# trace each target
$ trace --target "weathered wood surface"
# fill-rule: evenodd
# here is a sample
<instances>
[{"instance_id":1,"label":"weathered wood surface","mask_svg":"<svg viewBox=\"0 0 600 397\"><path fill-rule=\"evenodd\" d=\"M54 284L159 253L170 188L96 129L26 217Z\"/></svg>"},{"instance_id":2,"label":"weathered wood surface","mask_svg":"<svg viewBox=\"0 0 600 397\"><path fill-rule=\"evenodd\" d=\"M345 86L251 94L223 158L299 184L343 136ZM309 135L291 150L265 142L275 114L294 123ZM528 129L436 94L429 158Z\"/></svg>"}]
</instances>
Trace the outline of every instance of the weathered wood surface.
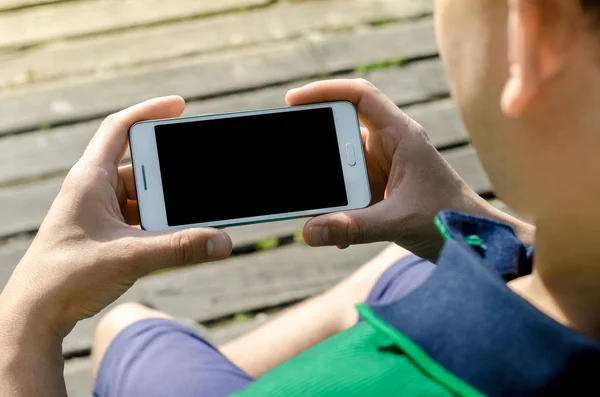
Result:
<instances>
[{"instance_id":1,"label":"weathered wood surface","mask_svg":"<svg viewBox=\"0 0 600 397\"><path fill-rule=\"evenodd\" d=\"M0 187L46 176L52 176L67 172L81 155L102 120L95 119L90 121L34 132L9 136L0 140L0 152L3 153L0 163ZM441 63L437 60L427 60L402 67L361 73L353 73L342 76L351 78L360 77L366 78L378 86L398 105L427 101L433 98L448 95L448 89ZM289 89L306 84L311 80L303 80L297 82L240 94L224 96L202 101L193 101L187 104L186 115L234 111L241 109L254 109L285 106L284 96ZM466 138L464 132L456 129L462 127L459 120L447 113L455 111L447 105L440 105L431 109L420 110L416 107L414 117L422 123L432 125L427 127L435 136L440 146L450 143L454 144ZM406 109L409 113L414 110Z\"/></svg>"},{"instance_id":2,"label":"weathered wood surface","mask_svg":"<svg viewBox=\"0 0 600 397\"><path fill-rule=\"evenodd\" d=\"M123 68L155 63L208 52L268 42L274 42L301 36L348 30L357 25L400 19L415 18L432 12L432 2L428 0L413 0L409 2L393 0L335 0L303 2L297 4L279 3L272 6L240 13L219 15L215 17L187 20L174 24L168 24L124 31L116 34L86 37L80 39L50 43L4 57L0 71L0 88L61 78L67 78L94 73L104 73Z\"/></svg>"},{"instance_id":3,"label":"weathered wood surface","mask_svg":"<svg viewBox=\"0 0 600 397\"><path fill-rule=\"evenodd\" d=\"M139 281L119 302L130 301L142 301L148 303L177 317L190 318L196 321L208 321L232 315L236 313L256 310L302 299L324 290L339 281L380 251L386 244L380 243L353 247L346 250L339 250L335 248L313 248L300 244L296 244L258 253L231 258L217 263L204 265L148 277ZM64 352L68 354L90 348L94 329L99 316L80 322L66 339L64 345Z\"/></svg>"},{"instance_id":4,"label":"weathered wood surface","mask_svg":"<svg viewBox=\"0 0 600 397\"><path fill-rule=\"evenodd\" d=\"M271 0L196 0L192 1L184 0L172 0L168 1L158 0L96 0L86 1L63 2L51 5L29 8L5 14L0 14L0 24L2 35L0 35L0 47L21 47L53 40L118 30L143 25L155 24L183 18L196 17L219 12L234 11L242 8L268 5Z\"/></svg>"},{"instance_id":5,"label":"weathered wood surface","mask_svg":"<svg viewBox=\"0 0 600 397\"><path fill-rule=\"evenodd\" d=\"M43 126L89 119L113 112L149 98L176 93L188 99L199 98L243 90L253 89L336 72L352 70L360 65L399 57L410 58L435 55L437 51L431 20L422 20L404 24L385 26L376 30L324 37L316 41L305 39L255 49L243 50L208 57L192 58L155 68L141 67L134 71L124 72L113 77L86 79L58 87L55 83L38 85L0 94L0 134L28 130L36 130ZM27 109L27 117L23 117L23 109Z\"/></svg>"},{"instance_id":6,"label":"weathered wood surface","mask_svg":"<svg viewBox=\"0 0 600 397\"><path fill-rule=\"evenodd\" d=\"M0 163L0 186L9 184L16 181L30 181L42 177L63 174L73 165L83 151L100 121L88 122L41 132L15 135L0 140L0 149L5 155L5 160ZM0 235L12 235L20 232L35 230L60 186L60 177L18 186L0 188L0 199L7 203L0 211L4 221L0 226ZM396 103L420 102L444 94L448 89L443 81L439 62L429 61L398 69L373 72L368 77L372 80L379 83ZM407 112L426 127L434 144L441 146L466 142L466 135L459 119L451 103L442 101L408 108ZM200 113L233 109L243 101L256 107L276 106L277 101L281 103L285 91L295 85L286 86L282 89L276 88L245 94L241 100L234 96L231 101L224 100L193 103L187 107L190 113ZM402 85L407 86L405 90L400 89ZM23 211L26 207L30 211Z\"/></svg>"},{"instance_id":7,"label":"weathered wood surface","mask_svg":"<svg viewBox=\"0 0 600 397\"><path fill-rule=\"evenodd\" d=\"M59 190L62 183L63 178L54 178L31 184L0 189L0 201L3 205L0 209L0 219L4 220L0 227L0 235L12 236L25 232L36 231ZM444 151L443 155L473 189L481 193L488 193L492 190L489 182L479 163L474 151L471 147L466 147Z\"/></svg>"},{"instance_id":8,"label":"weathered wood surface","mask_svg":"<svg viewBox=\"0 0 600 397\"><path fill-rule=\"evenodd\" d=\"M91 361L90 357L86 357L82 358L75 358L70 360L65 363L64 373L65 381L67 388L67 393L69 397L90 397L92 394L92 388L93 386L91 376Z\"/></svg>"},{"instance_id":9,"label":"weathered wood surface","mask_svg":"<svg viewBox=\"0 0 600 397\"><path fill-rule=\"evenodd\" d=\"M0 190L0 201L4 204L0 209L0 219L6 218L6 222L0 225L0 234L13 235L26 231L35 231L41 222L60 187L62 179L51 179L32 185L13 187L5 191ZM478 162L475 152L471 147L464 147L443 152L444 157L459 173L472 188L480 193L488 193L492 190L488 179ZM19 239L19 245L14 248L9 247L5 247L7 254L0 250L0 267L10 268L14 267L14 262L9 262L22 255L25 249L23 242ZM6 275L11 271L5 270L0 273ZM0 280L3 285L6 280Z\"/></svg>"},{"instance_id":10,"label":"weathered wood surface","mask_svg":"<svg viewBox=\"0 0 600 397\"><path fill-rule=\"evenodd\" d=\"M61 177L23 185L7 187L0 189L0 202L4 203L0 208L0 218L4 220L0 225L0 236L12 235L36 230L60 187ZM452 103L446 100L406 108L408 114L414 117L426 127L434 144L438 146L466 142L466 135ZM467 148L445 153L446 157L458 170L472 186L483 193L489 191L487 179L479 167L478 163L470 161L475 159L471 149ZM11 241L0 246L0 280L3 283L15 262L15 258L21 257L27 245L22 238L15 242ZM233 232L232 237L238 245L249 244L249 239L244 240L244 235L250 236L249 229L241 226L239 235ZM63 171L73 163L79 154L73 152L73 156L64 163L65 167ZM271 224L251 227L269 230ZM33 165L37 164L32 159L36 152L32 152L28 157ZM67 134L64 141L71 145L76 139L70 140ZM81 140L80 154L88 139L87 135L85 141ZM265 235L264 233L257 237L263 238L276 236L278 234ZM4 153L15 152L24 155L13 148ZM25 137L20 135L9 138L14 139L21 139ZM60 156L53 156L58 162L62 161ZM53 162L48 160L48 166L52 167ZM37 167L39 173L44 167ZM298 225L300 221L295 221L294 225ZM27 144L20 146L27 149ZM15 158L15 162L19 163L19 159ZM58 172L59 168L51 171ZM6 170L13 170L8 166ZM25 161L23 168L27 166ZM290 230L287 234L294 232Z\"/></svg>"},{"instance_id":11,"label":"weathered wood surface","mask_svg":"<svg viewBox=\"0 0 600 397\"><path fill-rule=\"evenodd\" d=\"M0 236L13 235L36 230L60 187L61 177L23 185L0 188L0 217L3 221L0 225ZM466 135L452 103L448 99L407 108L407 112L426 127L434 144L438 146L466 142ZM489 192L490 188L485 175L481 170L471 148L460 148L445 153L446 157L472 186L482 193ZM245 245L267 238L282 235L288 235L302 225L303 220L296 220L283 223L258 225L235 228L230 232L236 245ZM0 244L0 283L3 285L17 261L23 254L30 240L26 236ZM74 159L70 159L66 164L69 168ZM66 141L72 143L77 139L69 141L67 134ZM81 149L87 141L87 136L86 141L82 143ZM20 135L10 138L21 138Z\"/></svg>"},{"instance_id":12,"label":"weathered wood surface","mask_svg":"<svg viewBox=\"0 0 600 397\"><path fill-rule=\"evenodd\" d=\"M334 0L306 1L262 0L171 0L0 0L0 191L0 286L4 285L13 268L28 247L66 172L76 161L104 116L139 101L165 94L180 94L189 101L185 115L282 106L285 91L320 77L366 77L427 129L431 138L447 160L477 192L489 194L492 188L476 157L453 103L447 98L449 90L437 53L431 20L432 0ZM237 256L224 261L150 276L140 281L119 301L142 301L194 322L220 320L245 311L259 311L306 298L338 282L380 250L385 244L358 246L342 252L334 248L313 249L296 243L275 249ZM235 247L252 246L267 239L292 236L303 226L305 219L229 228ZM65 371L70 396L90 396L89 357L68 360ZM98 317L79 323L64 344L65 356L88 354ZM262 320L220 323L210 332L218 344L257 326ZM492 203L502 209L500 201Z\"/></svg>"},{"instance_id":13,"label":"weathered wood surface","mask_svg":"<svg viewBox=\"0 0 600 397\"><path fill-rule=\"evenodd\" d=\"M31 6L36 6L42 4L47 4L59 2L65 0L42 0L44 1L36 0L0 0L0 11L4 11L17 9L26 7Z\"/></svg>"}]
</instances>

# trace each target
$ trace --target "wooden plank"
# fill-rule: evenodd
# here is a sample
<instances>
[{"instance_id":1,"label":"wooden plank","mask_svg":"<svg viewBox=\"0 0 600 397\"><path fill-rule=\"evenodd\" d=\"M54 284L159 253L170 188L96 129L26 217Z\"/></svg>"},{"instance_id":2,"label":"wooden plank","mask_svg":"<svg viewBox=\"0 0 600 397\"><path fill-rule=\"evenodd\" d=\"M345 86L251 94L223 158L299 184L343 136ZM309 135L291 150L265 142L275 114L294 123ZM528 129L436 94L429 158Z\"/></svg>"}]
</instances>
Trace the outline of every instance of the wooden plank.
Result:
<instances>
[{"instance_id":1,"label":"wooden plank","mask_svg":"<svg viewBox=\"0 0 600 397\"><path fill-rule=\"evenodd\" d=\"M128 297L119 300L120 302L142 300L177 317L193 319L198 322L209 321L229 316L239 312L261 309L303 299L325 290L345 277L383 249L389 243L378 243L352 247L346 250L329 247L325 248L313 248L300 244L283 247L279 249L236 257L221 262L165 273L140 280L128 293ZM100 316L80 322L66 339L62 349L66 353L82 350L91 346L93 331Z\"/></svg>"},{"instance_id":2,"label":"wooden plank","mask_svg":"<svg viewBox=\"0 0 600 397\"><path fill-rule=\"evenodd\" d=\"M492 186L479 160L475 151L471 146L467 146L442 152L444 157L452 167L467 183L473 190L480 194L492 192Z\"/></svg>"},{"instance_id":3,"label":"wooden plank","mask_svg":"<svg viewBox=\"0 0 600 397\"><path fill-rule=\"evenodd\" d=\"M61 184L61 179L51 179L40 183L0 190L0 203L4 204L0 208L0 218L6 221L0 225L0 235L14 235L27 230L36 230L45 215ZM473 189L480 193L488 193L492 189L488 179L479 163L473 147L464 147L443 152L444 156L449 162ZM19 247L13 247L10 242L0 251L0 268L6 267L0 274L8 275L15 264L15 259L23 255L26 244L21 242ZM294 225L294 229L303 222L297 220L281 228L286 231L288 225ZM4 285L7 279L0 279L0 285ZM267 231L271 224L266 224L263 226ZM4 251L9 253L4 255Z\"/></svg>"},{"instance_id":4,"label":"wooden plank","mask_svg":"<svg viewBox=\"0 0 600 397\"><path fill-rule=\"evenodd\" d=\"M334 0L325 2L281 3L268 7L242 13L228 14L218 16L126 31L118 34L97 36L52 43L12 54L4 59L0 71L0 88L49 80L77 75L110 71L131 66L136 66L233 47L246 46L263 42L274 42L320 31L340 31L356 25L380 20L412 18L432 13L432 2L428 0L399 1L395 0Z\"/></svg>"},{"instance_id":5,"label":"wooden plank","mask_svg":"<svg viewBox=\"0 0 600 397\"><path fill-rule=\"evenodd\" d=\"M19 262L32 242L32 237L28 236L22 236L20 237L16 237L0 243L0 290L2 289L10 277L13 270Z\"/></svg>"},{"instance_id":6,"label":"wooden plank","mask_svg":"<svg viewBox=\"0 0 600 397\"><path fill-rule=\"evenodd\" d=\"M0 218L2 221L0 224L0 236L9 236L18 234L24 232L37 230L61 187L63 178L45 180L32 184L10 188L0 189L0 202L2 205L0 209Z\"/></svg>"},{"instance_id":7,"label":"wooden plank","mask_svg":"<svg viewBox=\"0 0 600 397\"><path fill-rule=\"evenodd\" d=\"M246 246L268 239L289 236L302 229L308 218L295 219L259 224L230 227L225 229L232 239L234 248ZM0 289L9 278L13 269L23 256L30 245L33 238L27 235L11 238L0 243Z\"/></svg>"},{"instance_id":8,"label":"wooden plank","mask_svg":"<svg viewBox=\"0 0 600 397\"><path fill-rule=\"evenodd\" d=\"M474 151L471 147L465 147L444 152L445 157L453 168L462 176L473 189L480 193L486 193L491 192L491 185L478 160ZM300 219L271 224L251 225L228 230L237 246L259 241L264 238L291 234L302 226L305 220ZM30 243L30 237L12 239L0 245L0 286L5 284L13 269L23 255ZM33 229L37 228L46 211L43 206L37 203L37 210L33 217L28 216L32 212L26 212L22 209L14 210L18 217L13 217L16 221L11 225L17 227L27 227ZM26 207L41 196L29 193L26 197L23 191L12 199L5 202L10 206L4 216L7 220L12 208L20 203L22 207ZM52 199L55 195L49 196L45 195L45 199ZM37 188L31 190L36 193Z\"/></svg>"},{"instance_id":9,"label":"wooden plank","mask_svg":"<svg viewBox=\"0 0 600 397\"><path fill-rule=\"evenodd\" d=\"M60 178L22 186L0 189L0 216L4 221L0 225L0 235L14 235L24 231L36 230L60 187ZM451 142L456 142L467 138L450 100L445 100L433 103L415 106L407 109L408 114L415 117L426 127L430 126L436 129L430 129L430 136L434 144ZM304 223L304 220L293 220L283 222L240 227L228 229L236 246L248 244L266 238L290 234ZM483 174L471 148L466 148L445 153L450 162L471 185L482 192L490 189L487 179ZM0 285L4 285L13 268L24 253L30 242L30 238L13 239L0 245ZM443 127L438 129L436 125Z\"/></svg>"},{"instance_id":10,"label":"wooden plank","mask_svg":"<svg viewBox=\"0 0 600 397\"><path fill-rule=\"evenodd\" d=\"M26 7L59 2L65 0L0 0L0 11L3 11Z\"/></svg>"},{"instance_id":11,"label":"wooden plank","mask_svg":"<svg viewBox=\"0 0 600 397\"><path fill-rule=\"evenodd\" d=\"M140 68L133 72L121 73L115 76L74 82L68 85L45 84L0 94L0 134L30 130L37 130L44 125L84 120L105 115L152 97L177 93L188 99L198 98L258 88L265 85L273 85L330 73L352 70L357 66L400 56L407 58L435 55L437 51L431 19L384 27L379 29L340 35L325 36L317 40L305 39L257 49L251 49L207 57L193 58L157 68Z\"/></svg>"},{"instance_id":12,"label":"wooden plank","mask_svg":"<svg viewBox=\"0 0 600 397\"><path fill-rule=\"evenodd\" d=\"M154 24L184 18L196 17L219 12L232 11L245 7L262 6L269 4L270 0L221 0L217 1L207 0L172 0L168 2L160 0L97 0L93 1L85 1L67 2L44 6L29 8L0 15L0 47L19 47L58 39L124 29L142 25Z\"/></svg>"},{"instance_id":13,"label":"wooden plank","mask_svg":"<svg viewBox=\"0 0 600 397\"><path fill-rule=\"evenodd\" d=\"M3 159L0 163L0 187L14 183L37 179L45 176L66 173L81 155L102 120L96 120L35 132L10 136L0 139L0 150L3 154ZM369 73L352 73L342 77L366 77L378 85L398 105L414 102L421 102L437 96L449 94L441 62L435 59L410 64L405 67L374 71ZM303 85L310 81L301 81L251 92L188 103L185 114L191 115L283 106L285 94L289 89ZM443 146L450 143L455 144L466 139L457 115L451 102L434 109L427 107L414 109L416 118L431 120L431 127L426 126L439 141L435 143ZM436 120L442 120L442 126Z\"/></svg>"},{"instance_id":14,"label":"wooden plank","mask_svg":"<svg viewBox=\"0 0 600 397\"><path fill-rule=\"evenodd\" d=\"M294 219L282 221L256 224L225 228L225 231L229 234L233 241L234 247L239 247L257 243L269 238L283 237L292 235L297 231L302 229L308 218L300 218L298 219Z\"/></svg>"},{"instance_id":15,"label":"wooden plank","mask_svg":"<svg viewBox=\"0 0 600 397\"><path fill-rule=\"evenodd\" d=\"M92 390L93 386L91 374L91 361L90 357L84 357L82 358L77 358L69 360L65 362L64 375L67 391L67 395L70 397L88 397L92 395Z\"/></svg>"},{"instance_id":16,"label":"wooden plank","mask_svg":"<svg viewBox=\"0 0 600 397\"><path fill-rule=\"evenodd\" d=\"M418 122L424 127L433 143L438 148L442 148L462 142L468 142L470 139L454 103L451 99L445 99L434 102L411 106L403 109L406 114Z\"/></svg>"},{"instance_id":17,"label":"wooden plank","mask_svg":"<svg viewBox=\"0 0 600 397\"><path fill-rule=\"evenodd\" d=\"M210 334L211 340L215 345L220 346L245 334L259 327L264 324L279 313L282 310L269 310L269 314L261 312L247 320L241 321L235 320L231 322L208 328Z\"/></svg>"},{"instance_id":18,"label":"wooden plank","mask_svg":"<svg viewBox=\"0 0 600 397\"><path fill-rule=\"evenodd\" d=\"M62 177L21 186L7 187L0 189L0 219L4 219L0 226L0 236L13 235L26 231L36 230L61 186ZM473 149L468 148L448 152L444 154L452 164L475 189L489 191L489 185L484 177L476 159ZM464 131L461 135L461 125L452 127L451 122L461 122L455 118L449 118L445 124L448 128L440 131L443 142L449 141L449 131L456 131L459 139L464 139ZM427 120L443 116L444 113L437 114L435 105L424 105L418 109L422 116L421 120L426 126ZM436 144L436 131L430 130L430 136L434 144ZM447 102L443 102L442 106L447 106ZM450 111L444 114L452 114Z\"/></svg>"}]
</instances>

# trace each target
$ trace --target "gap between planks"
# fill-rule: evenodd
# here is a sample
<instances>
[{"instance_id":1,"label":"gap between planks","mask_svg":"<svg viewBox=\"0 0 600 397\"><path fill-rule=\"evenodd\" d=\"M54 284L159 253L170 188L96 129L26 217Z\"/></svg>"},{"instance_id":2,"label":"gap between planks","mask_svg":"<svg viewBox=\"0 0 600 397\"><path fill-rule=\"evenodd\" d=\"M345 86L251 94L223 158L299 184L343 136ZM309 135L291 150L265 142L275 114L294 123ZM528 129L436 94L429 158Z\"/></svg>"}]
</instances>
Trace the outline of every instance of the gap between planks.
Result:
<instances>
[{"instance_id":1,"label":"gap between planks","mask_svg":"<svg viewBox=\"0 0 600 397\"><path fill-rule=\"evenodd\" d=\"M33 189L19 192L12 199L8 206L1 212L13 213L17 216L12 223L8 223L3 227L8 227L32 230L36 229L43 218L51 201L55 196L60 186L60 180L47 182L42 186L38 185ZM479 193L491 193L491 187L472 147L465 147L447 151L442 154L449 163L473 189ZM10 241L0 248L0 283L4 284L16 263L14 259L22 257L28 241L19 240L16 246ZM248 225L246 231L251 231L252 227ZM32 217L25 219L25 215ZM269 226L263 226L268 230Z\"/></svg>"},{"instance_id":2,"label":"gap between planks","mask_svg":"<svg viewBox=\"0 0 600 397\"><path fill-rule=\"evenodd\" d=\"M437 51L431 19L427 19L398 25L386 26L376 30L324 37L316 41L300 40L249 50L209 57L195 58L155 68L143 68L109 77L85 79L67 84L45 84L0 94L0 135L36 130L41 127L73 123L103 116L149 98L177 93L187 99L203 99L287 83L303 79L354 70L358 66L391 59L410 59L435 56ZM27 109L27 116L23 116L23 109Z\"/></svg>"},{"instance_id":3,"label":"gap between planks","mask_svg":"<svg viewBox=\"0 0 600 397\"><path fill-rule=\"evenodd\" d=\"M96 0L90 1L64 2L43 6L27 8L10 12L0 13L0 48L18 48L53 40L121 30L134 27L169 22L184 18L207 16L219 13L239 11L254 7L269 6L272 0L196 0L192 1L184 0L146 0L141 3L136 0Z\"/></svg>"},{"instance_id":4,"label":"gap between planks","mask_svg":"<svg viewBox=\"0 0 600 397\"><path fill-rule=\"evenodd\" d=\"M19 233L36 230L48 209L60 186L60 178L17 187L0 189L0 200L3 204L0 208L0 216L5 220L0 226L0 235L18 235ZM420 122L429 132L430 137L435 145L446 145L450 142L466 142L467 137L462 124L454 106L450 99L411 107L406 109L408 114ZM460 148L446 153L447 158L463 177L474 187L484 193L489 190L489 184L471 148ZM30 243L31 237L25 236L19 238L11 239L0 245L0 285L4 284L15 265L23 254ZM235 228L231 233L235 244L240 245L255 243L263 238L274 237L281 234L286 227L285 224L265 224ZM289 221L295 227L288 229L290 234L302 224L302 220ZM279 228L277 234L268 232L273 227Z\"/></svg>"},{"instance_id":5,"label":"gap between planks","mask_svg":"<svg viewBox=\"0 0 600 397\"><path fill-rule=\"evenodd\" d=\"M75 0L0 0L0 12L4 12L17 10L22 9L29 7L33 7L68 1L77 1Z\"/></svg>"},{"instance_id":6,"label":"gap between planks","mask_svg":"<svg viewBox=\"0 0 600 397\"><path fill-rule=\"evenodd\" d=\"M158 63L179 58L249 46L261 43L270 43L303 36L316 37L321 33L348 31L381 21L399 21L431 14L433 9L431 0L400 1L396 0L332 0L328 1L312 1L293 4L280 2L271 7L262 8L242 13L229 14L146 28L142 28L106 35L57 42L1 56L0 89L77 76L104 73L126 68Z\"/></svg>"},{"instance_id":7,"label":"gap between planks","mask_svg":"<svg viewBox=\"0 0 600 397\"><path fill-rule=\"evenodd\" d=\"M0 138L0 151L5 155L0 165L0 187L26 183L66 173L79 158L102 120L97 119L91 121L47 130L21 134ZM387 96L399 106L416 102L424 102L430 99L448 95L448 88L441 62L437 58L413 63L399 68L392 68L361 73L353 73L337 77L351 78L364 77L382 89ZM285 93L290 89L304 85L311 80L304 80L288 84L235 95L230 95L203 101L189 102L186 107L185 116L212 113L276 107L285 105L284 101ZM426 127L436 138L436 145L443 146L456 143L459 136L462 142L465 135L458 131L436 125ZM424 122L432 124L438 118L431 116ZM448 112L448 105L438 108L441 113ZM421 118L417 113L416 118Z\"/></svg>"},{"instance_id":8,"label":"gap between planks","mask_svg":"<svg viewBox=\"0 0 600 397\"><path fill-rule=\"evenodd\" d=\"M26 185L0 189L0 217L4 220L0 227L0 236L13 236L23 232L33 231L37 229L61 185L61 178L46 180ZM427 127L431 123L429 131L430 137L435 145L445 144L449 141L456 142L466 142L466 134L452 104L448 100L425 105L420 105L409 110L410 115ZM483 192L489 188L486 180L481 170L471 148L459 148L445 153L450 162L454 162L457 169L476 190Z\"/></svg>"}]
</instances>

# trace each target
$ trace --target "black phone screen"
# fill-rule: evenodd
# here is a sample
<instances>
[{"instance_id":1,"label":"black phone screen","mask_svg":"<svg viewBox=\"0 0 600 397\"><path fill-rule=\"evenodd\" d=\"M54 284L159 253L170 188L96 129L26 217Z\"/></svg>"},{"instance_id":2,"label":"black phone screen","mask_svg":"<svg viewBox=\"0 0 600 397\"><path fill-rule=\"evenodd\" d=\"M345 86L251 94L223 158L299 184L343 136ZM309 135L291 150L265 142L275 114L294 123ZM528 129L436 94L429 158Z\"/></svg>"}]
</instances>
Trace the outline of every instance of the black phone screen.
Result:
<instances>
[{"instance_id":1,"label":"black phone screen","mask_svg":"<svg viewBox=\"0 0 600 397\"><path fill-rule=\"evenodd\" d=\"M316 109L169 124L155 126L155 131L168 225L175 226L341 206L348 204L332 108L320 108Z\"/></svg>"}]
</instances>

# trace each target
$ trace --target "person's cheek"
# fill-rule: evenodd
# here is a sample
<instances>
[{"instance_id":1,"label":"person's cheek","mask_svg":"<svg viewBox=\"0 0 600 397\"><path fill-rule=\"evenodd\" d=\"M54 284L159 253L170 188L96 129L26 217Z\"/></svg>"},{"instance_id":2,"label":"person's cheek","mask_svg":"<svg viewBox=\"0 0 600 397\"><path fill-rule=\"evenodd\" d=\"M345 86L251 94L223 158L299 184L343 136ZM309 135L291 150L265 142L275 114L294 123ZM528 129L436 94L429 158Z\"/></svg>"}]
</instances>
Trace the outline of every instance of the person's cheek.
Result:
<instances>
[{"instance_id":1,"label":"person's cheek","mask_svg":"<svg viewBox=\"0 0 600 397\"><path fill-rule=\"evenodd\" d=\"M508 12L506 0L436 0L436 32L440 50L448 76L452 95L483 165L494 187L495 193L510 204L516 202L512 188L515 184L509 171L511 163L509 158L514 151L516 135L514 122L505 117L501 109L501 99L503 90L509 75L508 48Z\"/></svg>"},{"instance_id":2,"label":"person's cheek","mask_svg":"<svg viewBox=\"0 0 600 397\"><path fill-rule=\"evenodd\" d=\"M507 76L506 16L507 14L505 2L497 0L436 0L435 5L436 32L441 55L448 75L452 95L474 140L478 141L481 135L489 133L491 126L495 125L501 115L499 103L503 86Z\"/></svg>"}]
</instances>

